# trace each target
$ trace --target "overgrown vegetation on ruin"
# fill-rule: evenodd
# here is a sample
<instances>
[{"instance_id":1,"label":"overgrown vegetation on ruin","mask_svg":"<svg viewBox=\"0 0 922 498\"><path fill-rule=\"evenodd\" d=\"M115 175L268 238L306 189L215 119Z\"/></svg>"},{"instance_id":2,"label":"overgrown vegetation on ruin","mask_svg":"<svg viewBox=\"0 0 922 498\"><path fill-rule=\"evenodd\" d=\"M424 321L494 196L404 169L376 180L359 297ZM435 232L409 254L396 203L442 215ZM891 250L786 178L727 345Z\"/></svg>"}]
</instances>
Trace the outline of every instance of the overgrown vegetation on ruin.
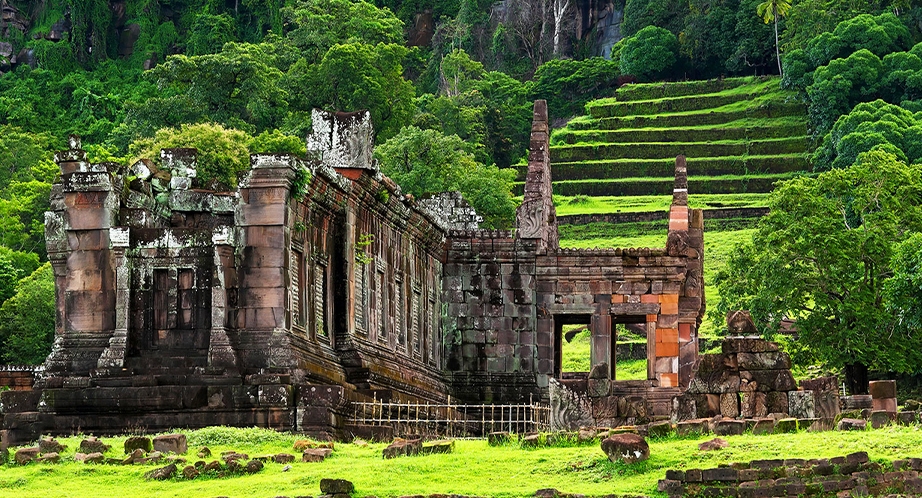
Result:
<instances>
[{"instance_id":1,"label":"overgrown vegetation on ruin","mask_svg":"<svg viewBox=\"0 0 922 498\"><path fill-rule=\"evenodd\" d=\"M355 483L356 495L389 497L433 493L507 497L533 496L536 489L549 488L592 496L615 494L640 494L657 497L656 484L668 469L711 468L726 463L775 458L828 458L866 450L873 462L918 456L922 435L916 428L894 426L867 432L800 432L791 434L727 436L728 447L719 451L699 452L698 444L714 436L651 438L651 459L631 465L610 462L597 443L523 450L517 442L490 448L485 440L458 440L453 454L381 459L382 443L363 444L337 443L334 453L322 463L292 463L290 471L283 471L285 465L268 462L259 474L220 478L203 476L192 480L147 481L141 476L158 465L111 466L72 462L73 450L81 443L79 436L59 439L69 448L62 455L62 463L4 467L0 475L0 490L24 498L53 496L84 496L88 489L98 498L124 496L126 488L136 495L179 496L243 496L318 495L320 478L343 478ZM200 445L207 445L214 455L231 449L253 456L290 452L298 436L259 429L212 428L189 432L189 461L194 462ZM125 436L105 439L114 446L110 456L120 456Z\"/></svg>"}]
</instances>

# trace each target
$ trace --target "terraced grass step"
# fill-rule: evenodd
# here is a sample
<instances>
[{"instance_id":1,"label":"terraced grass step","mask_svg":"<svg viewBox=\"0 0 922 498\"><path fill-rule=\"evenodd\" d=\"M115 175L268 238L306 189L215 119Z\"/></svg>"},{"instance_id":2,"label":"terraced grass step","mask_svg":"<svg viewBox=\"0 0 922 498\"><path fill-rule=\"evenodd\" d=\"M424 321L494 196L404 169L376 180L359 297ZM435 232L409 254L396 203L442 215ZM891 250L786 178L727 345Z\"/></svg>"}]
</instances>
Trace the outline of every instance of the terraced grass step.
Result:
<instances>
[{"instance_id":1,"label":"terraced grass step","mask_svg":"<svg viewBox=\"0 0 922 498\"><path fill-rule=\"evenodd\" d=\"M680 154L690 158L703 157L791 154L806 152L807 146L807 136L774 139L703 142L665 142L586 144L555 146L550 147L552 173L557 163L622 159L673 159Z\"/></svg>"},{"instance_id":2,"label":"terraced grass step","mask_svg":"<svg viewBox=\"0 0 922 498\"><path fill-rule=\"evenodd\" d=\"M795 102L788 102L770 101L755 107L736 106L737 105L691 112L665 113L654 115L624 116L601 118L594 118L587 116L577 118L569 122L567 127L571 129L604 129L608 130L646 128L667 128L712 125L723 125L742 119L765 118L804 117L806 111L803 105Z\"/></svg>"},{"instance_id":3,"label":"terraced grass step","mask_svg":"<svg viewBox=\"0 0 922 498\"><path fill-rule=\"evenodd\" d=\"M700 176L738 175L774 173L786 173L810 170L809 156L804 153L749 156L691 157L687 160L689 173ZM674 157L663 159L628 159L554 163L552 169L552 179L556 181L563 180L582 180L593 178L667 177L674 174ZM518 179L524 181L528 166L517 166Z\"/></svg>"},{"instance_id":4,"label":"terraced grass step","mask_svg":"<svg viewBox=\"0 0 922 498\"><path fill-rule=\"evenodd\" d=\"M667 195L672 193L674 185L674 177L644 178L575 180L557 181L553 182L553 190L556 195L573 196L580 195L593 196ZM784 174L704 177L688 177L689 191L701 194L766 193L771 191L775 182L792 178L799 173ZM523 183L515 183L514 188L515 195L522 195L524 188Z\"/></svg>"},{"instance_id":5,"label":"terraced grass step","mask_svg":"<svg viewBox=\"0 0 922 498\"><path fill-rule=\"evenodd\" d=\"M696 95L652 100L623 102L613 99L603 99L591 102L585 105L589 115L595 118L658 114L662 113L698 111L720 107L741 102L752 101L763 93L753 93L725 94L720 93L704 95Z\"/></svg>"},{"instance_id":6,"label":"terraced grass step","mask_svg":"<svg viewBox=\"0 0 922 498\"><path fill-rule=\"evenodd\" d=\"M739 78L730 78L680 82L671 82L640 84L628 84L617 89L616 97L619 101L644 100L713 93L729 90L743 86L770 81L771 78L757 77L743 77Z\"/></svg>"},{"instance_id":7,"label":"terraced grass step","mask_svg":"<svg viewBox=\"0 0 922 498\"><path fill-rule=\"evenodd\" d=\"M552 144L561 144L631 142L693 142L727 140L752 140L798 136L803 136L807 134L806 124L802 122L781 122L777 124L763 124L752 126L649 128L608 130L564 129L553 133Z\"/></svg>"},{"instance_id":8,"label":"terraced grass step","mask_svg":"<svg viewBox=\"0 0 922 498\"><path fill-rule=\"evenodd\" d=\"M593 215L597 214L628 213L668 212L672 201L672 192L666 195L612 196L566 196L558 194L553 195L558 218L573 215ZM768 207L768 194L760 193L726 194L702 194L690 193L688 199L689 207L705 209L723 209L734 208L743 209Z\"/></svg>"}]
</instances>

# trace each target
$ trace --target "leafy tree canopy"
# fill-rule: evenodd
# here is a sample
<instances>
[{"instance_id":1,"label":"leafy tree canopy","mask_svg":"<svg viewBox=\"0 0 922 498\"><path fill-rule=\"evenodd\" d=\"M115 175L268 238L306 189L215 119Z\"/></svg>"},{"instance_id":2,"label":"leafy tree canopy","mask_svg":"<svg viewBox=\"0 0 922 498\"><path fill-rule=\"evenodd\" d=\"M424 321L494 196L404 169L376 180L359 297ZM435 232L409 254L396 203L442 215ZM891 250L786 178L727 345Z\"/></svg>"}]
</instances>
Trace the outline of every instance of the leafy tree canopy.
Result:
<instances>
[{"instance_id":1,"label":"leafy tree canopy","mask_svg":"<svg viewBox=\"0 0 922 498\"><path fill-rule=\"evenodd\" d=\"M298 61L289 71L284 85L292 95L292 104L296 109L307 112L314 108L337 110L369 110L375 127L376 141L380 142L397 134L402 127L410 122L414 113L413 101L414 91L413 84L404 78L402 60L408 53L408 49L401 45L380 43L376 45L360 43L336 44L328 50L319 64L311 64L305 59Z\"/></svg>"},{"instance_id":2,"label":"leafy tree canopy","mask_svg":"<svg viewBox=\"0 0 922 498\"><path fill-rule=\"evenodd\" d=\"M750 309L756 323L766 323L768 334L777 331L782 318L796 319L797 340L792 344L801 362L816 359L835 367L855 365L899 372L917 371L922 365L922 349L917 348L922 332L918 329L894 333L894 315L887 310L885 288L893 273L891 262L895 245L922 229L922 165L908 165L889 152L873 150L858 156L858 161L850 168L832 170L815 177L802 177L779 184L769 199L770 213L761 219L751 241L738 248L716 279L720 297L715 310L720 314L735 309Z\"/></svg>"},{"instance_id":3,"label":"leafy tree canopy","mask_svg":"<svg viewBox=\"0 0 922 498\"><path fill-rule=\"evenodd\" d=\"M402 44L404 40L403 23L388 8L378 8L374 4L361 0L299 0L293 5L284 9L284 14L292 26L286 35L300 51L304 59L311 63L320 62L325 53L336 44L351 43L363 43L374 45L379 43L390 44Z\"/></svg>"},{"instance_id":4,"label":"leafy tree canopy","mask_svg":"<svg viewBox=\"0 0 922 498\"><path fill-rule=\"evenodd\" d=\"M454 135L447 135L435 130L422 130L414 126L409 126L375 149L375 156L379 162L382 172L398 183L404 191L418 197L424 197L447 191L460 191L483 218L486 225L493 228L509 227L514 219L516 205L511 194L512 182L516 176L514 170L487 166L475 160L471 145Z\"/></svg>"},{"instance_id":5,"label":"leafy tree canopy","mask_svg":"<svg viewBox=\"0 0 922 498\"><path fill-rule=\"evenodd\" d=\"M225 128L218 124L207 123L203 124L182 125L178 128L165 128L158 130L152 138L137 139L129 148L133 159L148 158L159 161L161 148L191 147L198 149L196 184L204 185L216 181L224 188L236 187L239 175L249 170L249 154L254 153L285 153L304 154L304 145L300 139L284 135L276 130L271 132L265 132L254 138L243 131Z\"/></svg>"},{"instance_id":6,"label":"leafy tree canopy","mask_svg":"<svg viewBox=\"0 0 922 498\"><path fill-rule=\"evenodd\" d=\"M0 305L0 342L3 346L3 362L18 364L41 364L50 352L54 336L55 324L55 305L54 278L50 263L45 263L30 275L19 282L16 287L16 293Z\"/></svg>"},{"instance_id":7,"label":"leafy tree canopy","mask_svg":"<svg viewBox=\"0 0 922 498\"><path fill-rule=\"evenodd\" d=\"M815 170L850 167L861 153L877 148L883 148L893 153L902 161L912 163L919 162L922 157L922 112L913 112L881 100L858 104L847 114L840 117L814 153L813 161Z\"/></svg>"},{"instance_id":8,"label":"leafy tree canopy","mask_svg":"<svg viewBox=\"0 0 922 498\"><path fill-rule=\"evenodd\" d=\"M635 76L642 81L651 81L669 73L677 61L679 44L676 36L668 30L654 26L649 26L642 29L632 36L624 40L621 48L619 64L622 73Z\"/></svg>"}]
</instances>

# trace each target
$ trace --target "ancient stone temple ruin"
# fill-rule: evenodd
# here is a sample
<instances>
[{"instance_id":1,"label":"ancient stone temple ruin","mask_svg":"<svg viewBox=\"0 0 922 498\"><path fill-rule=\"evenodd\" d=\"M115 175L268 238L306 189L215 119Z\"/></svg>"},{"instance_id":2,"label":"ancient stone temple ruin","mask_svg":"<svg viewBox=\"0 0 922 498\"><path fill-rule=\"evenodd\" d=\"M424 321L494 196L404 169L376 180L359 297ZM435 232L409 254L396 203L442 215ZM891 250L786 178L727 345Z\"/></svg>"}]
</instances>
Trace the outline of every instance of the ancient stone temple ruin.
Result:
<instances>
[{"instance_id":1,"label":"ancient stone temple ruin","mask_svg":"<svg viewBox=\"0 0 922 498\"><path fill-rule=\"evenodd\" d=\"M139 427L148 431L212 425L262 426L340 438L349 424L350 402L374 398L438 403L450 397L479 404L550 398L570 393L561 376L561 336L565 324L587 324L591 332L591 372L578 380L591 417L601 425L631 416L668 417L674 400L692 380L697 357L697 329L704 311L702 213L688 208L685 158L678 158L666 248L651 249L561 250L551 190L546 103L535 103L525 195L513 231L479 230L477 215L457 193L416 201L380 172L372 156L372 129L368 113L314 113L307 158L257 154L235 191L205 191L198 179L194 149L164 149L159 166L145 159L130 166L88 163L77 138L56 159L62 175L51 191L51 211L46 214L47 246L55 277L57 308L55 345L31 391L7 391L2 396L3 426L10 441L23 441L44 433L104 433ZM647 333L647 381L619 381L615 366L616 324L632 324Z\"/></svg>"}]
</instances>

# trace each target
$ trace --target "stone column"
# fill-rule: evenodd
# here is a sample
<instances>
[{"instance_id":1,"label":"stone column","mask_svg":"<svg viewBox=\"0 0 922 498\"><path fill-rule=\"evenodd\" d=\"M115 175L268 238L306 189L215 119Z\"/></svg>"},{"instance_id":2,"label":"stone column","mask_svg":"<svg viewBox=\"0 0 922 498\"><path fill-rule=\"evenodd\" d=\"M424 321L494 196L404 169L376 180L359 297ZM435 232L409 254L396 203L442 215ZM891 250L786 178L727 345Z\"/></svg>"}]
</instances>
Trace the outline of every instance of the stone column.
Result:
<instances>
[{"instance_id":1,"label":"stone column","mask_svg":"<svg viewBox=\"0 0 922 498\"><path fill-rule=\"evenodd\" d=\"M126 249L129 245L129 228L118 227L110 229L110 239L116 276L115 289L116 306L115 313L115 330L109 340L109 346L105 349L97 362L97 368L123 368L124 366L129 324L130 300L130 272L125 255Z\"/></svg>"},{"instance_id":2,"label":"stone column","mask_svg":"<svg viewBox=\"0 0 922 498\"><path fill-rule=\"evenodd\" d=\"M212 236L214 247L214 273L211 291L212 296L211 323L208 356L208 367L217 370L237 370L237 358L227 330L228 324L228 289L236 286L236 271L233 242L232 238L233 230L227 227L222 227L215 230Z\"/></svg>"},{"instance_id":3,"label":"stone column","mask_svg":"<svg viewBox=\"0 0 922 498\"><path fill-rule=\"evenodd\" d=\"M248 370L267 368L290 368L296 365L290 342L289 272L290 268L290 214L291 188L297 169L305 167L300 161L290 155L252 155L251 160L251 172L240 188L241 199L236 216L239 229L242 264L238 272L239 282L238 328L240 368Z\"/></svg>"},{"instance_id":4,"label":"stone column","mask_svg":"<svg viewBox=\"0 0 922 498\"><path fill-rule=\"evenodd\" d=\"M116 309L115 264L110 243L110 231L117 217L119 201L117 179L107 172L105 166L88 164L78 137L71 137L69 150L57 153L55 159L61 171L61 180L53 189L60 189L60 200L55 199L55 203L60 209L60 215L50 214L46 228L56 232L49 243L49 252L54 252L56 261L64 260L63 276L57 278L58 310L61 316L61 328L46 364L48 374L60 373L75 376L85 376L96 367L101 353L108 347L115 328ZM61 269L57 262L56 272Z\"/></svg>"}]
</instances>

